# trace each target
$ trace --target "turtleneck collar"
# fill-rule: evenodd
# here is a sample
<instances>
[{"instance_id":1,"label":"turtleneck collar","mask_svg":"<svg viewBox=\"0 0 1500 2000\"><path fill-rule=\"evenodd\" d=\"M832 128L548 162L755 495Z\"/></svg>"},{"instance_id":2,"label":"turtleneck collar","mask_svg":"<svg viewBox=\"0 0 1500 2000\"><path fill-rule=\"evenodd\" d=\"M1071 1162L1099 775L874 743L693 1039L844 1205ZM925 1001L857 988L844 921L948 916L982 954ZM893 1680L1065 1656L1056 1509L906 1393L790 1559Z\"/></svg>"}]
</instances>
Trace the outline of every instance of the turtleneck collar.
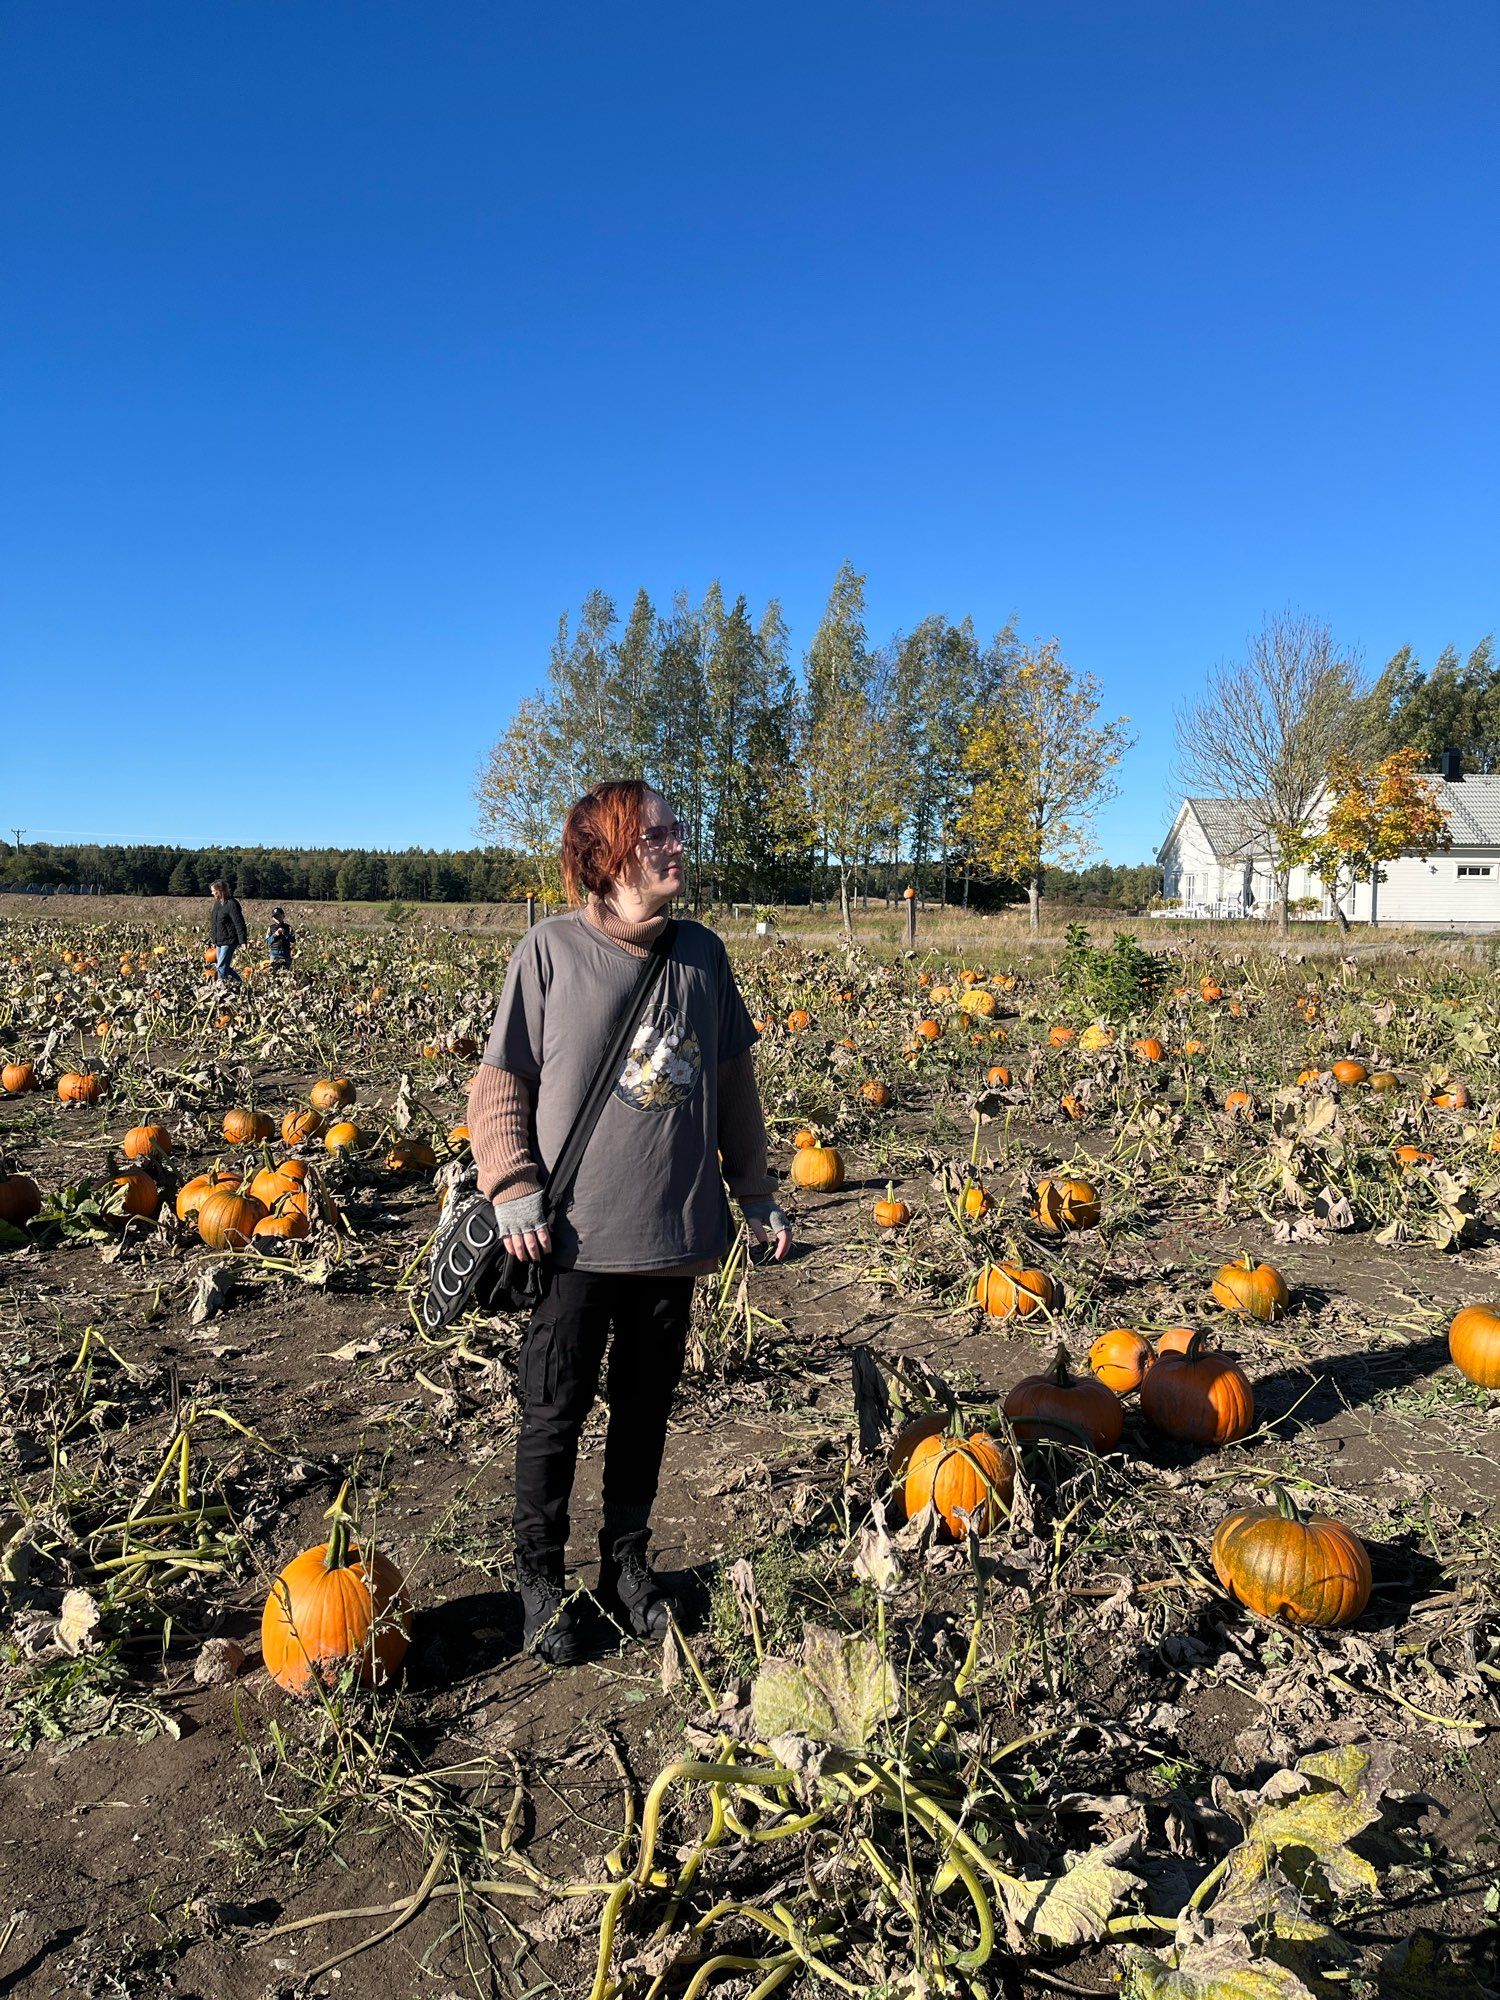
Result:
<instances>
[{"instance_id":1,"label":"turtleneck collar","mask_svg":"<svg viewBox=\"0 0 1500 2000\"><path fill-rule=\"evenodd\" d=\"M656 916L639 923L629 923L610 911L596 892L589 892L586 905L586 919L614 942L644 954L665 927L668 913L664 910Z\"/></svg>"}]
</instances>

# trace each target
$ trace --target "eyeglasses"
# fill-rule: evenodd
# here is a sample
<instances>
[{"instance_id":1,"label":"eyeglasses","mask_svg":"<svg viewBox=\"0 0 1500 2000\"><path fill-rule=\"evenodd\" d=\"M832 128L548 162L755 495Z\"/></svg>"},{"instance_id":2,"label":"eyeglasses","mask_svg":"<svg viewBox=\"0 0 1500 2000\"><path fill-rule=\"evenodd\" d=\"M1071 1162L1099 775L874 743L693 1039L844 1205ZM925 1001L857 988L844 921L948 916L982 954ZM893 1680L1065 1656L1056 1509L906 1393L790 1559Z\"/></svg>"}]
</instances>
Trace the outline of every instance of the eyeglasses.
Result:
<instances>
[{"instance_id":1,"label":"eyeglasses","mask_svg":"<svg viewBox=\"0 0 1500 2000\"><path fill-rule=\"evenodd\" d=\"M643 826L640 835L641 844L653 851L658 851L671 842L684 847L692 830L682 821L674 820L666 823Z\"/></svg>"}]
</instances>

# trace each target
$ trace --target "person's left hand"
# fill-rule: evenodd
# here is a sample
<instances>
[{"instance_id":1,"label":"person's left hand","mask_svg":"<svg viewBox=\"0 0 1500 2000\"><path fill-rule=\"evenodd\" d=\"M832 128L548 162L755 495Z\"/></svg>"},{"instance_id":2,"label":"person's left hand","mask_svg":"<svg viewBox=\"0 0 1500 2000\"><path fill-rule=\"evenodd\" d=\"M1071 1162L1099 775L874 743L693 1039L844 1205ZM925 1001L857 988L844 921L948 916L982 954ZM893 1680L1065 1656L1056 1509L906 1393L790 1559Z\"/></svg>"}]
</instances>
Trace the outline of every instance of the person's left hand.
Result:
<instances>
[{"instance_id":1,"label":"person's left hand","mask_svg":"<svg viewBox=\"0 0 1500 2000\"><path fill-rule=\"evenodd\" d=\"M792 1231L789 1221L779 1209L773 1208L765 1223L747 1215L746 1224L752 1241L757 1247L772 1243L772 1260L779 1262L785 1260L792 1246Z\"/></svg>"}]
</instances>

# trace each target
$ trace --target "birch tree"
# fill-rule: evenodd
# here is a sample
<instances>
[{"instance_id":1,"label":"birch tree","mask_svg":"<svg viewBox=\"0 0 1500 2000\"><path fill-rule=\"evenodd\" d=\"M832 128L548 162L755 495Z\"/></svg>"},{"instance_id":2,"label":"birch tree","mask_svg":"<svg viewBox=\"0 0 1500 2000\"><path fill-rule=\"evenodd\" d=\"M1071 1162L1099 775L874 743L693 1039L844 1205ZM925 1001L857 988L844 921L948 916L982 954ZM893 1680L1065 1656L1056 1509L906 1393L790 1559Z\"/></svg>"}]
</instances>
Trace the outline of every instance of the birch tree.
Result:
<instances>
[{"instance_id":1,"label":"birch tree","mask_svg":"<svg viewBox=\"0 0 1500 2000\"><path fill-rule=\"evenodd\" d=\"M524 855L548 895L561 894L560 845L562 818L574 795L567 786L561 759L556 715L546 697L538 692L524 700L490 752L475 785L480 836L488 843L510 848Z\"/></svg>"},{"instance_id":2,"label":"birch tree","mask_svg":"<svg viewBox=\"0 0 1500 2000\"><path fill-rule=\"evenodd\" d=\"M964 763L972 788L958 826L978 863L996 874L1028 883L1031 930L1038 930L1044 867L1050 862L1065 864L1079 861L1093 848L1090 823L1098 807L1117 794L1111 773L1130 743L1125 717L1099 722L1100 688L1094 677L1069 668L1056 640L1016 651L995 704L975 718L964 738Z\"/></svg>"}]
</instances>

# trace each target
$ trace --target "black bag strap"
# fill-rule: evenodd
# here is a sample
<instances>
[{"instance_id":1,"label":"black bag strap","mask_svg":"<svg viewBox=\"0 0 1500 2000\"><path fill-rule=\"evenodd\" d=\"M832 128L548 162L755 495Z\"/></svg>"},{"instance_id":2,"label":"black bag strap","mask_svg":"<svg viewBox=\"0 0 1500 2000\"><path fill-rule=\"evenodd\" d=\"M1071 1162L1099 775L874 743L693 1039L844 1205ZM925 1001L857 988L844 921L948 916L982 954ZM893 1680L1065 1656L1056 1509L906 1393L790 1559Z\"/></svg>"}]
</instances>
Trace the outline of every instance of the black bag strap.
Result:
<instances>
[{"instance_id":1,"label":"black bag strap","mask_svg":"<svg viewBox=\"0 0 1500 2000\"><path fill-rule=\"evenodd\" d=\"M654 988L661 980L675 940L677 921L669 919L651 949L637 979L543 1189L544 1221L548 1226L567 1197L607 1098L612 1094L619 1069Z\"/></svg>"}]
</instances>

